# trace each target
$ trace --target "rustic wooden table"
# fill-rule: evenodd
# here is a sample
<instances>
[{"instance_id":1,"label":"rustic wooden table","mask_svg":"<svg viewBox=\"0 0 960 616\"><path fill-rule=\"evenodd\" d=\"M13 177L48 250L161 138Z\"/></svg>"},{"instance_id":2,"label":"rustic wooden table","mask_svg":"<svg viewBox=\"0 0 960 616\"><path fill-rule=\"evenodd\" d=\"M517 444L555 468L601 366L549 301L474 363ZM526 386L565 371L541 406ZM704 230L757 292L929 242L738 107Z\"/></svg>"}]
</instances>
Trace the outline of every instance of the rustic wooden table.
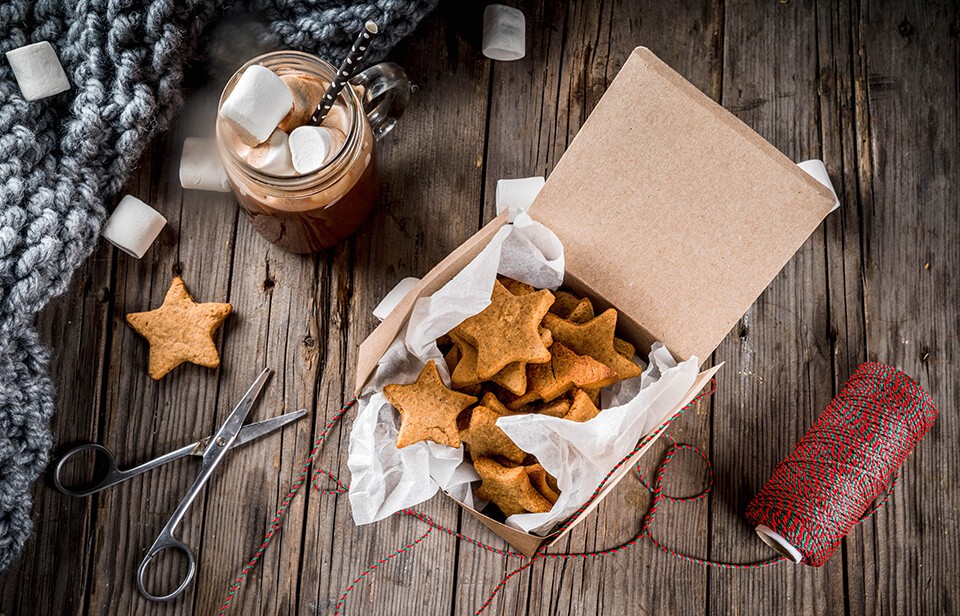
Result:
<instances>
[{"instance_id":1,"label":"rustic wooden table","mask_svg":"<svg viewBox=\"0 0 960 616\"><path fill-rule=\"evenodd\" d=\"M653 532L666 544L703 557L748 562L770 556L743 520L744 506L860 362L874 359L897 365L920 380L942 408L939 423L911 457L889 505L850 534L840 552L822 569L783 565L760 571L722 571L677 561L647 543L598 561L544 561L511 580L489 610L494 614L958 613L960 431L952 410L960 398L957 364L960 293L954 279L960 262L958 110L958 10L949 2L874 3L785 0L599 3L584 1L527 5L528 57L516 63L490 63L477 51L481 5L445 5L393 54L420 87L398 130L383 143L383 196L381 210L352 241L313 258L284 254L259 237L227 195L181 191L175 174L185 122L154 144L127 189L159 209L171 227L143 260L134 260L102 244L63 295L38 320L51 351L58 409L53 425L58 448L82 439L106 443L123 460L146 459L213 430L252 377L265 365L278 371L253 419L305 407L311 418L230 457L182 526L183 539L199 554L200 574L188 594L173 604L147 604L135 592L134 569L196 472L193 463L177 463L89 499L69 499L40 484L36 487L35 533L24 555L2 579L3 614L216 614L241 567L257 546L320 430L351 393L357 344L376 326L371 309L400 277L423 274L492 217L496 179L548 173L634 46L644 44L795 160L824 158L844 204L811 237L716 351L710 362L725 362L714 398L670 428L676 438L703 446L713 460L717 486L706 501L665 506ZM361 528L353 527L347 499L303 490L290 506L281 532L239 592L229 614L330 614L344 589L364 568L425 532L423 523L399 517ZM436 532L409 553L382 566L351 594L344 609L351 614L465 614L476 610L515 561ZM219 339L224 365L217 371L187 365L156 384L146 374L147 345L122 321L125 313L158 306L173 274L180 272L199 301L231 301L235 308ZM635 533L648 497L635 480L625 481L560 547L574 552L614 546ZM436 498L422 508L437 520L494 545L502 544L445 498ZM319 453L318 465L345 477L349 415ZM701 464L684 457L668 483L673 492L697 491L705 476ZM201 93L191 109L210 104Z\"/></svg>"}]
</instances>

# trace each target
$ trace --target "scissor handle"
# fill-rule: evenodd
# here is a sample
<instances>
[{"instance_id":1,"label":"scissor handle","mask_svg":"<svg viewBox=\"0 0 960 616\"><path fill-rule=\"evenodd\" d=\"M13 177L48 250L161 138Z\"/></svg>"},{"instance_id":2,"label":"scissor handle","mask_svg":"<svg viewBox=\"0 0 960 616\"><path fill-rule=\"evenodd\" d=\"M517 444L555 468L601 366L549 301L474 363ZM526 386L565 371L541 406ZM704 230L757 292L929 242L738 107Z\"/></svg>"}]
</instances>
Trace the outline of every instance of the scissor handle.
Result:
<instances>
[{"instance_id":1,"label":"scissor handle","mask_svg":"<svg viewBox=\"0 0 960 616\"><path fill-rule=\"evenodd\" d=\"M53 482L56 489L65 494L77 497L89 496L176 459L189 455L196 448L197 444L188 445L132 468L123 470L119 469L115 458L111 451L101 445L93 443L85 443L77 446L65 452L54 467ZM93 450L106 464L106 474L102 479L89 486L79 487L68 487L63 484L61 477L63 470L71 458L87 450Z\"/></svg>"},{"instance_id":2,"label":"scissor handle","mask_svg":"<svg viewBox=\"0 0 960 616\"><path fill-rule=\"evenodd\" d=\"M172 600L182 594L193 578L196 572L196 564L193 553L185 543L173 536L171 531L165 528L151 547L138 567L136 579L137 587L143 597L153 602L164 602ZM155 595L147 590L144 580L145 573L150 563L159 553L171 549L175 550L186 556L188 564L187 574L176 589L167 595Z\"/></svg>"},{"instance_id":3,"label":"scissor handle","mask_svg":"<svg viewBox=\"0 0 960 616\"><path fill-rule=\"evenodd\" d=\"M101 445L93 443L88 443L77 446L67 451L59 460L54 468L53 481L55 488L65 494L77 497L89 496L123 481L131 476L128 471L121 471L118 467L114 456L111 451ZM98 458L102 459L106 465L106 474L98 482L95 478L92 485L81 487L76 486L68 487L63 484L61 477L63 470L71 458L86 451L94 451Z\"/></svg>"}]
</instances>

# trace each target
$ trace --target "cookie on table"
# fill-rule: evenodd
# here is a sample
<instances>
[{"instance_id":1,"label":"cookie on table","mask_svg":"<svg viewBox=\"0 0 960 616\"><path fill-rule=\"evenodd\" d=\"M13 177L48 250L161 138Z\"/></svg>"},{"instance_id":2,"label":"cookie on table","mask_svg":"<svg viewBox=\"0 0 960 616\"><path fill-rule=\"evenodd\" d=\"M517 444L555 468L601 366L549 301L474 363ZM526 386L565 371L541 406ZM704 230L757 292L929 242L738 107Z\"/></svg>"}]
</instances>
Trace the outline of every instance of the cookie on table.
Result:
<instances>
[{"instance_id":1,"label":"cookie on table","mask_svg":"<svg viewBox=\"0 0 960 616\"><path fill-rule=\"evenodd\" d=\"M220 358L212 336L232 310L231 304L214 302L196 303L187 290L180 276L175 276L160 307L154 310L127 314L126 321L137 333L146 338L150 346L148 372L152 379L159 380L179 365L187 362L215 369L220 365Z\"/></svg>"},{"instance_id":2,"label":"cookie on table","mask_svg":"<svg viewBox=\"0 0 960 616\"><path fill-rule=\"evenodd\" d=\"M428 440L451 447L459 448L461 444L457 422L458 415L465 409L477 401L476 397L451 390L444 385L434 363L431 359L423 369L414 383L386 385L383 391L387 399L397 410L401 417L401 425L398 433L396 446L401 449L414 443Z\"/></svg>"},{"instance_id":3,"label":"cookie on table","mask_svg":"<svg viewBox=\"0 0 960 616\"><path fill-rule=\"evenodd\" d=\"M492 502L507 516L524 513L541 513L549 511L552 507L552 503L533 487L525 466L510 468L488 458L475 458L474 466L483 483L474 491L477 498Z\"/></svg>"}]
</instances>

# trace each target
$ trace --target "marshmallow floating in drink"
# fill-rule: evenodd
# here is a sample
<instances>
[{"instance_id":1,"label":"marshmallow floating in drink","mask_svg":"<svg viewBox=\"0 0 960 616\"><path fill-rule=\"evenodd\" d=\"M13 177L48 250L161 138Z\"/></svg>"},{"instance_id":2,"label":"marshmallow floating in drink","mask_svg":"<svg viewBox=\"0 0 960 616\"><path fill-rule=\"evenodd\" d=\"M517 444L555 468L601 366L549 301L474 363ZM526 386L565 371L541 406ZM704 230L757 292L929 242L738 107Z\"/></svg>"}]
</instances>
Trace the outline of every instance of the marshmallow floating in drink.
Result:
<instances>
[{"instance_id":1,"label":"marshmallow floating in drink","mask_svg":"<svg viewBox=\"0 0 960 616\"><path fill-rule=\"evenodd\" d=\"M318 169L339 149L343 142L343 135L338 131L332 131L324 127L307 125L296 128L289 136L289 146L293 165L297 172L301 174L309 173Z\"/></svg>"},{"instance_id":2,"label":"marshmallow floating in drink","mask_svg":"<svg viewBox=\"0 0 960 616\"><path fill-rule=\"evenodd\" d=\"M262 143L268 139L280 123L290 112L293 106L293 95L283 80L268 68L258 65L250 65L243 73L230 94L219 110L220 116L229 122L241 140L248 145L256 145Z\"/></svg>"},{"instance_id":3,"label":"marshmallow floating in drink","mask_svg":"<svg viewBox=\"0 0 960 616\"><path fill-rule=\"evenodd\" d=\"M184 189L203 190L218 192L230 192L231 188L226 172L218 156L214 142L210 140L191 137L187 137L184 141L179 171L180 184Z\"/></svg>"},{"instance_id":4,"label":"marshmallow floating in drink","mask_svg":"<svg viewBox=\"0 0 960 616\"><path fill-rule=\"evenodd\" d=\"M523 58L525 54L525 19L523 13L518 9L498 4L492 4L487 6L484 12L483 23L482 54L494 60L507 61L517 60Z\"/></svg>"},{"instance_id":5,"label":"marshmallow floating in drink","mask_svg":"<svg viewBox=\"0 0 960 616\"><path fill-rule=\"evenodd\" d=\"M167 223L166 219L158 212L142 201L130 195L125 195L119 203L102 230L101 235L109 242L128 254L141 259Z\"/></svg>"},{"instance_id":6,"label":"marshmallow floating in drink","mask_svg":"<svg viewBox=\"0 0 960 616\"><path fill-rule=\"evenodd\" d=\"M276 128L267 141L251 148L243 155L247 162L253 167L265 173L280 176L296 176L298 171L294 167L287 133Z\"/></svg>"},{"instance_id":7,"label":"marshmallow floating in drink","mask_svg":"<svg viewBox=\"0 0 960 616\"><path fill-rule=\"evenodd\" d=\"M24 98L28 101L33 101L55 95L69 89L70 83L59 60L56 52L50 43L46 41L36 43L8 51L6 55Z\"/></svg>"}]
</instances>

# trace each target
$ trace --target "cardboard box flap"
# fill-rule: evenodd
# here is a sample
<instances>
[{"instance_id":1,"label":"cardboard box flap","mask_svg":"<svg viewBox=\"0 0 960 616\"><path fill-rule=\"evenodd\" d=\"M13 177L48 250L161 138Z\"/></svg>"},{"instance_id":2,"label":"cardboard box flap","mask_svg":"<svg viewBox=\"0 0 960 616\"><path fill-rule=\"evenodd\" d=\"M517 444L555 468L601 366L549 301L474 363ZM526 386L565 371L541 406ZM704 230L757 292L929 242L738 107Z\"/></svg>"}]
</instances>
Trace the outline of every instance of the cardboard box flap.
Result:
<instances>
[{"instance_id":1,"label":"cardboard box flap","mask_svg":"<svg viewBox=\"0 0 960 616\"><path fill-rule=\"evenodd\" d=\"M556 232L565 248L567 270L661 341L681 360L696 355L702 363L834 206L833 194L753 131L642 47L635 49L557 165L531 207L530 214Z\"/></svg>"}]
</instances>

